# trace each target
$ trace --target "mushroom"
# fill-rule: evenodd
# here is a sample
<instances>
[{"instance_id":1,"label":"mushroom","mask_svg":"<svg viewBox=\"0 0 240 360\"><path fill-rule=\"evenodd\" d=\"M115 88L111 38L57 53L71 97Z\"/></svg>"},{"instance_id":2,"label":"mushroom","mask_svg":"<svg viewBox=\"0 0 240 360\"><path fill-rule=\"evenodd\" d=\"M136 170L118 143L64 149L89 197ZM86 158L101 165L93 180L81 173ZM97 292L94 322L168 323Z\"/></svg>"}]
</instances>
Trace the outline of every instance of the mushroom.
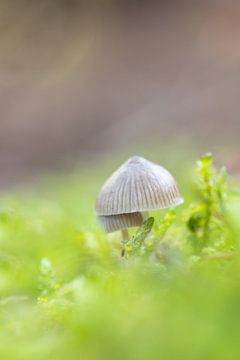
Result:
<instances>
[{"instance_id":1,"label":"mushroom","mask_svg":"<svg viewBox=\"0 0 240 360\"><path fill-rule=\"evenodd\" d=\"M143 222L144 217L142 213L140 212L132 212L134 213L118 214L120 215L103 216L99 215L98 218L104 229L108 233L116 231L120 229L126 229L130 227L140 226Z\"/></svg>"},{"instance_id":2,"label":"mushroom","mask_svg":"<svg viewBox=\"0 0 240 360\"><path fill-rule=\"evenodd\" d=\"M180 195L178 188L174 179L170 173L163 167L138 156L133 156L126 161L122 166L115 171L105 183L98 194L96 202L96 212L99 220L106 232L110 232L122 230L123 238L124 242L128 240L128 228L141 225L146 217L148 211L169 208L183 203L183 199Z\"/></svg>"}]
</instances>

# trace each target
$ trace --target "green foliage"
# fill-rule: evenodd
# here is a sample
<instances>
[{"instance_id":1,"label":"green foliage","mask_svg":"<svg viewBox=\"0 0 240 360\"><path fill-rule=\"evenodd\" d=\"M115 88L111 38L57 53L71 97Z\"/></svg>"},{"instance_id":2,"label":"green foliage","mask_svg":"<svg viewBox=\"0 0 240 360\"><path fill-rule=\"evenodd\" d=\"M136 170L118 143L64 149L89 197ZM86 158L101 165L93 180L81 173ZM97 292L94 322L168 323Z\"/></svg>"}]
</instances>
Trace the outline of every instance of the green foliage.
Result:
<instances>
[{"instance_id":1,"label":"green foliage","mask_svg":"<svg viewBox=\"0 0 240 360\"><path fill-rule=\"evenodd\" d=\"M135 254L140 250L144 250L144 241L149 233L151 232L154 222L154 218L152 217L150 217L144 221L142 225L138 228L135 234L130 240L125 243L126 249L128 254Z\"/></svg>"},{"instance_id":2,"label":"green foliage","mask_svg":"<svg viewBox=\"0 0 240 360\"><path fill-rule=\"evenodd\" d=\"M129 256L138 254L150 256L153 255L157 255L154 253L159 252L159 245L162 241L170 228L176 217L176 209L169 209L165 214L163 218L159 222L155 222L155 227L154 224L154 217L150 217L144 221L142 225L137 229L135 234L128 241L124 243L126 251ZM153 233L151 234L152 229Z\"/></svg>"},{"instance_id":3,"label":"green foliage","mask_svg":"<svg viewBox=\"0 0 240 360\"><path fill-rule=\"evenodd\" d=\"M205 154L197 163L197 168L198 182L197 186L198 200L190 205L187 223L188 228L190 231L189 239L193 247L196 254L207 253L217 250L230 249L234 246L234 242L229 237L227 224L226 209L225 202L228 196L228 188L226 180L227 173L225 168L223 168L218 171L213 167L213 159L211 154Z\"/></svg>"},{"instance_id":4,"label":"green foliage","mask_svg":"<svg viewBox=\"0 0 240 360\"><path fill-rule=\"evenodd\" d=\"M158 239L162 239L170 228L176 217L176 211L175 209L172 209L168 210L162 220L156 224L154 231L155 234Z\"/></svg>"},{"instance_id":5,"label":"green foliage","mask_svg":"<svg viewBox=\"0 0 240 360\"><path fill-rule=\"evenodd\" d=\"M127 245L127 257L121 258L121 233L106 235L98 225L92 208L97 191L105 175L96 167L72 176L52 179L42 186L16 193L2 194L0 213L0 358L6 360L64 360L125 359L129 360L160 359L238 359L240 355L238 342L240 315L239 305L240 297L239 282L240 266L239 247L240 227L239 223L240 203L239 192L227 182L225 169L218 171L213 167L211 155L206 155L199 160L197 167L197 183L192 191L192 179L186 176L179 185L182 192L187 199L186 204L175 209L153 213L135 233ZM177 179L182 177L180 173L175 175Z\"/></svg>"},{"instance_id":6,"label":"green foliage","mask_svg":"<svg viewBox=\"0 0 240 360\"><path fill-rule=\"evenodd\" d=\"M40 263L39 276L39 284L38 286L40 291L39 302L43 302L48 300L50 296L52 296L56 291L63 283L63 281L57 278L52 267L52 265L48 258L42 258Z\"/></svg>"}]
</instances>

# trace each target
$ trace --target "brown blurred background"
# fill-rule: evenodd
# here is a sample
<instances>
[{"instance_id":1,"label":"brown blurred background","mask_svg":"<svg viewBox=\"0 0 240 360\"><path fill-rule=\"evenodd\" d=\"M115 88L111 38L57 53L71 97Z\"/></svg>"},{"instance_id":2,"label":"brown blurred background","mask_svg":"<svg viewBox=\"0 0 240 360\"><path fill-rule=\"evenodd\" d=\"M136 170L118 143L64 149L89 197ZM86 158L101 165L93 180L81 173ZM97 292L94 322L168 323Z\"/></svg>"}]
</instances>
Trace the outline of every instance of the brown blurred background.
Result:
<instances>
[{"instance_id":1,"label":"brown blurred background","mask_svg":"<svg viewBox=\"0 0 240 360\"><path fill-rule=\"evenodd\" d=\"M57 168L99 152L106 152L132 144L144 143L153 138L156 143L170 142L175 137L184 137L208 150L213 146L238 148L240 127L240 5L239 1L204 0L160 1L142 0L138 1L128 0L0 0L0 185L8 185L43 170Z\"/></svg>"}]
</instances>

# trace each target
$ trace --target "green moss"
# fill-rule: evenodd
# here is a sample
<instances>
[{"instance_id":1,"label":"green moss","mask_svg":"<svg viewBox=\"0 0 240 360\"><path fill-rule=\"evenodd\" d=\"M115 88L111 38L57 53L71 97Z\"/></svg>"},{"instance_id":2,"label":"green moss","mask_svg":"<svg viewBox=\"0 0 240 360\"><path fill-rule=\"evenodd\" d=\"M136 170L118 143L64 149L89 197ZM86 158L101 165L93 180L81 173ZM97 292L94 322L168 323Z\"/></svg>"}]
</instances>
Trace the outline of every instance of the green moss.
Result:
<instances>
[{"instance_id":1,"label":"green moss","mask_svg":"<svg viewBox=\"0 0 240 360\"><path fill-rule=\"evenodd\" d=\"M212 156L208 154L198 161L194 184L191 177L175 173L175 177L180 179L180 188L186 200L185 204L173 210L150 214L155 218L154 227L152 217L133 235L128 247L128 256L121 258L121 236L117 233L106 236L97 223L93 209L96 193L102 182L109 174L110 165L81 168L76 174L53 177L33 189L7 193L1 195L0 225L0 359L61 359L130 359L237 359L240 355L238 342L240 315L240 290L239 221L240 201L239 192L228 183L226 171L216 169L212 162Z\"/></svg>"}]
</instances>

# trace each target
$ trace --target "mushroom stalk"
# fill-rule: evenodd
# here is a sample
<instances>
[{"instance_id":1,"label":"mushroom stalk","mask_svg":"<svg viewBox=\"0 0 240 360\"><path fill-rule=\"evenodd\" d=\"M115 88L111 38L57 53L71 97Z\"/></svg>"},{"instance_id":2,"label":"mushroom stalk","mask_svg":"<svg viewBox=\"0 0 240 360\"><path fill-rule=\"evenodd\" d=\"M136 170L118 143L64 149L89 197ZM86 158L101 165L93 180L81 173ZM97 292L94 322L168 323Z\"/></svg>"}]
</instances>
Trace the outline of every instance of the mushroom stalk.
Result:
<instances>
[{"instance_id":1,"label":"mushroom stalk","mask_svg":"<svg viewBox=\"0 0 240 360\"><path fill-rule=\"evenodd\" d=\"M121 252L121 256L124 257L126 252L125 245L129 240L129 233L127 229L123 229L121 230L122 234L122 241L123 247Z\"/></svg>"},{"instance_id":2,"label":"mushroom stalk","mask_svg":"<svg viewBox=\"0 0 240 360\"><path fill-rule=\"evenodd\" d=\"M144 211L143 213L142 211L142 215L143 221L147 220L149 217L149 212L148 211Z\"/></svg>"}]
</instances>

